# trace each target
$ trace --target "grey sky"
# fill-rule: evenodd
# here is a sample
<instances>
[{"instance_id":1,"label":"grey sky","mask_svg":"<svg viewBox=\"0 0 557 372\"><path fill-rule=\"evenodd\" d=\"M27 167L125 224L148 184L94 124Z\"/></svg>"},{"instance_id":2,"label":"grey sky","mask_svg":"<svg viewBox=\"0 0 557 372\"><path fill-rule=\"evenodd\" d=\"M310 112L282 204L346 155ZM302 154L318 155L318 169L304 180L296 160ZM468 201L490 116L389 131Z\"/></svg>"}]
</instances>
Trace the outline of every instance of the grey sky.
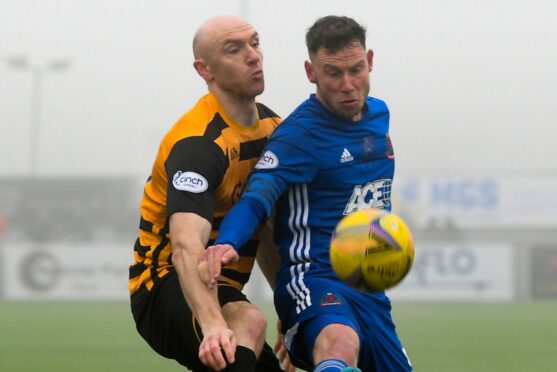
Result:
<instances>
[{"instance_id":1,"label":"grey sky","mask_svg":"<svg viewBox=\"0 0 557 372\"><path fill-rule=\"evenodd\" d=\"M34 66L43 66L53 60L66 59L72 64L66 72L44 74L41 116L40 175L127 175L146 177L163 134L207 89L192 67L191 39L196 28L211 15L244 13L260 32L264 51L267 89L260 99L284 117L315 88L307 82L303 68L305 31L317 17L329 14L350 15L368 27L368 45L375 53L371 95L387 100L391 110L391 135L395 144L398 172L443 171L457 172L486 171L520 172L531 171L557 172L557 50L556 1L503 0L339 1L252 1L120 0L0 0L0 175L28 175L31 92L31 73L11 69L4 61L11 56L26 55Z\"/></svg>"}]
</instances>

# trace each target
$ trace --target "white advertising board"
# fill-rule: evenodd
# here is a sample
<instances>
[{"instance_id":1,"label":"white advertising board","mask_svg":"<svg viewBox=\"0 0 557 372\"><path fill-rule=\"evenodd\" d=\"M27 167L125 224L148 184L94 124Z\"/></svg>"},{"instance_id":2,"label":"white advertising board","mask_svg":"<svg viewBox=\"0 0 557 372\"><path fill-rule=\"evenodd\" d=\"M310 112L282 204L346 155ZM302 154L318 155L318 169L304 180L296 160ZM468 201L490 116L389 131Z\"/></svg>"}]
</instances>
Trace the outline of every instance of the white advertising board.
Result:
<instances>
[{"instance_id":1,"label":"white advertising board","mask_svg":"<svg viewBox=\"0 0 557 372\"><path fill-rule=\"evenodd\" d=\"M131 246L95 243L74 244L55 244L24 244L13 246L3 246L0 251L3 281L2 289L3 295L6 299L28 300L57 300L70 299L74 300L101 299L116 299L120 300L129 298L127 284L128 270L132 257L132 250Z\"/></svg>"},{"instance_id":2,"label":"white advertising board","mask_svg":"<svg viewBox=\"0 0 557 372\"><path fill-rule=\"evenodd\" d=\"M452 227L460 229L527 228L557 228L557 176L548 175L516 176L473 175L467 176L421 176L398 177L393 188L397 212L413 223L413 228L424 229L430 227Z\"/></svg>"},{"instance_id":3,"label":"white advertising board","mask_svg":"<svg viewBox=\"0 0 557 372\"><path fill-rule=\"evenodd\" d=\"M514 299L513 284L514 279L512 246L488 243L484 244L450 243L445 244L424 242L416 247L415 261L411 271L401 284L389 291L389 296L396 300L429 301L505 301Z\"/></svg>"},{"instance_id":4,"label":"white advertising board","mask_svg":"<svg viewBox=\"0 0 557 372\"><path fill-rule=\"evenodd\" d=\"M2 275L2 293L5 299L23 300L128 300L127 282L129 265L131 261L131 247L119 245L89 244L76 246L55 244L49 245L20 245L0 248L0 263ZM514 299L513 284L513 250L509 245L483 244L443 244L422 242L417 245L415 262L411 271L402 283L388 293L393 300L432 301L505 301ZM245 290L254 298L270 300L272 295L263 277L256 272Z\"/></svg>"}]
</instances>

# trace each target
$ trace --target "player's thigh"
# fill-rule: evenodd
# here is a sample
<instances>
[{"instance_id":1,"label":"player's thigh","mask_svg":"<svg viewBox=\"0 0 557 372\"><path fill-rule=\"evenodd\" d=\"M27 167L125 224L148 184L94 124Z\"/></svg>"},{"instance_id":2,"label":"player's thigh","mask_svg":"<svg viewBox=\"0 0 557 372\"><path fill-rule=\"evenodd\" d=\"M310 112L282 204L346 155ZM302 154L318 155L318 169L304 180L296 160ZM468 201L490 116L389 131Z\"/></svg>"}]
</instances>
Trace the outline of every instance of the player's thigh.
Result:
<instances>
[{"instance_id":1,"label":"player's thigh","mask_svg":"<svg viewBox=\"0 0 557 372\"><path fill-rule=\"evenodd\" d=\"M362 309L358 314L360 317L359 322L368 326L362 328L362 339L360 355L361 366L362 370L397 371L411 371L412 367L396 331L395 325L391 315L391 307L389 299L385 297L366 302L368 306Z\"/></svg>"},{"instance_id":2,"label":"player's thigh","mask_svg":"<svg viewBox=\"0 0 557 372\"><path fill-rule=\"evenodd\" d=\"M267 321L265 316L255 305L251 304L243 293L234 287L221 282L218 287L219 299L222 309L224 318L229 326L234 332L240 345L246 346L255 352L258 356L256 368L256 372L279 372L281 369L278 360L269 345L265 341L265 332Z\"/></svg>"},{"instance_id":3,"label":"player's thigh","mask_svg":"<svg viewBox=\"0 0 557 372\"><path fill-rule=\"evenodd\" d=\"M351 335L358 335L359 327L355 317L353 308L348 300L352 293L345 293L346 286L336 280L332 280L328 278L313 277L304 279L305 290L298 293L279 288L275 293L275 305L282 322L282 330L285 334L290 357L293 362L301 368L310 369L314 366L313 349L320 331L329 324L343 324L352 330ZM355 346L357 351L357 340Z\"/></svg>"},{"instance_id":4,"label":"player's thigh","mask_svg":"<svg viewBox=\"0 0 557 372\"><path fill-rule=\"evenodd\" d=\"M353 327L337 323L333 323L323 327L317 338L313 350L313 360L316 365L326 359L331 359L331 358L344 360L350 365L356 365L358 360L359 344L359 337Z\"/></svg>"}]
</instances>

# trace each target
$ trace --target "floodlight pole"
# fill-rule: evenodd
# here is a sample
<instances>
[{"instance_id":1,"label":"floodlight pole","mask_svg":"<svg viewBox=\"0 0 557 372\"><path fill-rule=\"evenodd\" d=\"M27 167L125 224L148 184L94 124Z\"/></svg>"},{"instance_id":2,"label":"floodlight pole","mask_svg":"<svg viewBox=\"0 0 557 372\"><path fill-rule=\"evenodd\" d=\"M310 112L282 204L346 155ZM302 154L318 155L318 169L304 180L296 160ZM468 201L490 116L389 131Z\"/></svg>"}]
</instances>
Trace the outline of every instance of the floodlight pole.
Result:
<instances>
[{"instance_id":1,"label":"floodlight pole","mask_svg":"<svg viewBox=\"0 0 557 372\"><path fill-rule=\"evenodd\" d=\"M43 75L43 71L38 67L32 68L32 86L31 109L30 135L29 148L29 170L32 176L37 176L39 169L39 153L41 132L40 134L41 126L40 127L41 98L41 90Z\"/></svg>"},{"instance_id":2,"label":"floodlight pole","mask_svg":"<svg viewBox=\"0 0 557 372\"><path fill-rule=\"evenodd\" d=\"M69 69L69 62L65 60L54 60L43 66L29 64L26 56L15 56L7 59L8 66L14 69L22 71L30 71L32 79L30 132L29 137L29 171L31 176L37 176L39 171L40 153L41 126L42 96L43 77L46 72L61 72Z\"/></svg>"}]
</instances>

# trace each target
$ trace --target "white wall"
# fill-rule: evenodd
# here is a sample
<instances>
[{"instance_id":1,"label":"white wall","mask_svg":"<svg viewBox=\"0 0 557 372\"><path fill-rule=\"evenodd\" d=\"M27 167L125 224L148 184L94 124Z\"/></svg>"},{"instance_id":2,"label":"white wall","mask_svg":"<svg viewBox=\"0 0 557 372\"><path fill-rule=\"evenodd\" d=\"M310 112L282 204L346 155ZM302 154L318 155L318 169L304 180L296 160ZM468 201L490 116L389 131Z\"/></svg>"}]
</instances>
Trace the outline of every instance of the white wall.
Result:
<instances>
[{"instance_id":1,"label":"white wall","mask_svg":"<svg viewBox=\"0 0 557 372\"><path fill-rule=\"evenodd\" d=\"M169 126L205 91L204 85L192 68L191 38L196 28L208 17L223 13L245 14L260 31L265 57L267 92L260 98L284 116L313 90L303 71L305 31L318 16L330 14L350 15L368 26L368 46L375 50L372 94L388 101L392 114L392 136L395 142L399 174L410 171L557 172L557 134L554 127L557 122L557 50L555 46L557 3L551 0L423 0L419 1L337 0L305 1L256 1L118 0L0 0L0 175L28 173L31 74L9 68L4 59L14 55L27 55L36 66L58 58L71 60L71 68L63 73L45 75L43 87L43 107L41 111L40 173L44 175L132 175L144 178L148 174L160 139Z\"/></svg>"}]
</instances>

